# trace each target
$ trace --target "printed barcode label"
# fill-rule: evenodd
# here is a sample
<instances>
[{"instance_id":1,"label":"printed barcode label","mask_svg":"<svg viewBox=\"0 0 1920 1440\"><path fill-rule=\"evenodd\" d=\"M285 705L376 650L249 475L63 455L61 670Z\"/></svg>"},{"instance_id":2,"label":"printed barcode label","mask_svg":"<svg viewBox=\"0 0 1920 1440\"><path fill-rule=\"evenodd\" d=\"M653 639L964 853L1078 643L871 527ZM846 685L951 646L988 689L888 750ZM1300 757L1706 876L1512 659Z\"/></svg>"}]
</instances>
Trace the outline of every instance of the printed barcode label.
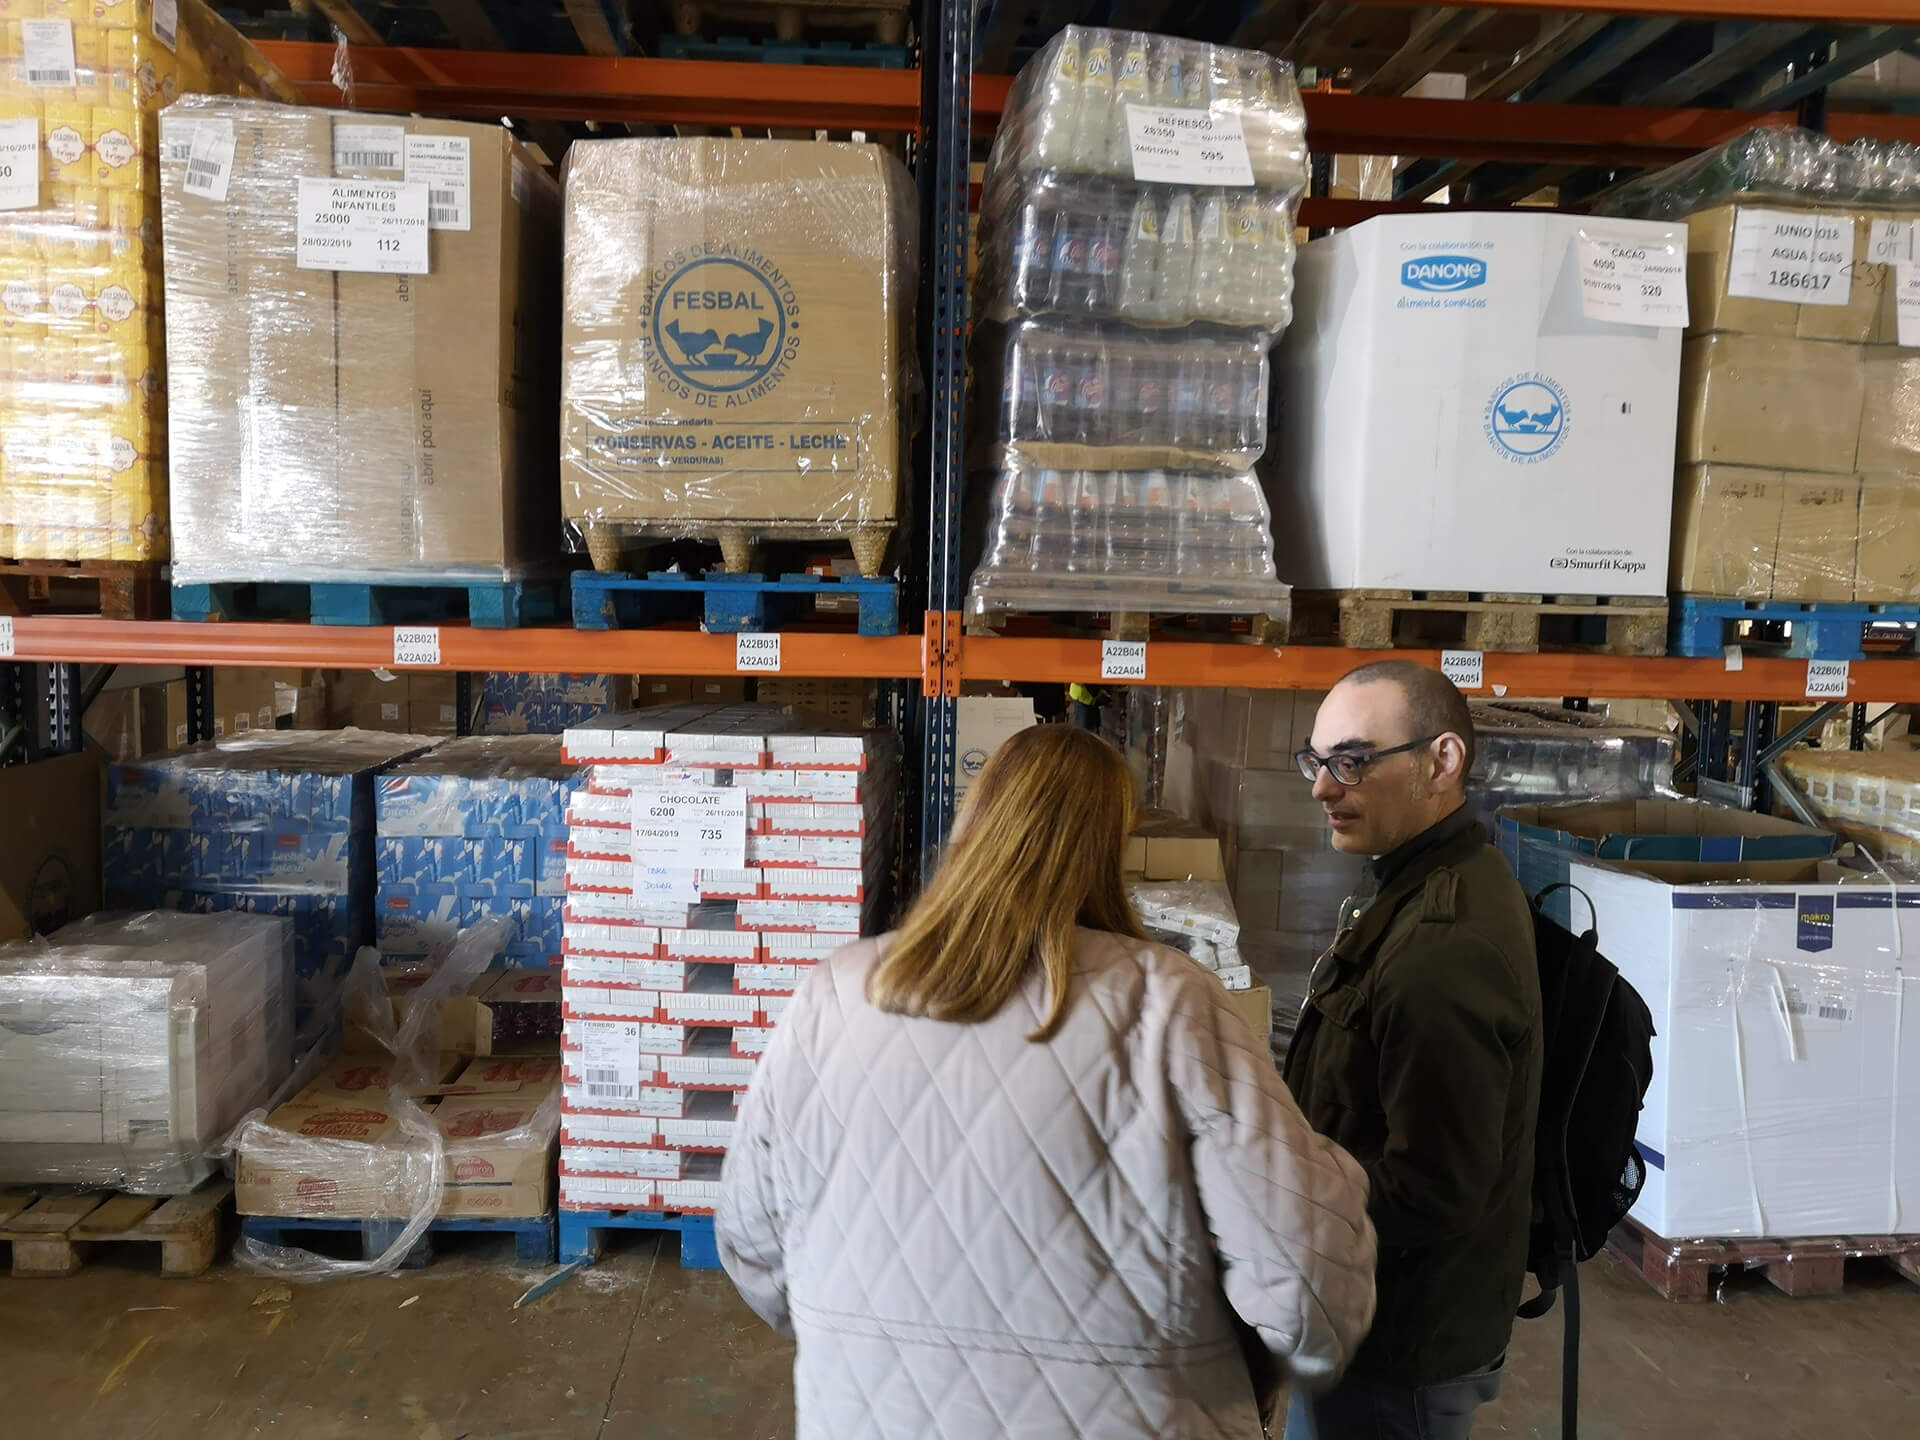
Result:
<instances>
[{"instance_id":1,"label":"printed barcode label","mask_svg":"<svg viewBox=\"0 0 1920 1440\"><path fill-rule=\"evenodd\" d=\"M429 207L429 219L430 225L436 228L447 228L458 215L458 211L450 208L440 207Z\"/></svg>"},{"instance_id":2,"label":"printed barcode label","mask_svg":"<svg viewBox=\"0 0 1920 1440\"><path fill-rule=\"evenodd\" d=\"M1818 1018L1842 1022L1850 1021L1852 1017L1851 1009L1843 1005L1831 1003L1822 1003L1817 1010Z\"/></svg>"},{"instance_id":3,"label":"printed barcode label","mask_svg":"<svg viewBox=\"0 0 1920 1440\"><path fill-rule=\"evenodd\" d=\"M589 1083L586 1087L588 1095L593 1098L614 1098L631 1099L635 1097L636 1086L632 1085Z\"/></svg>"},{"instance_id":4,"label":"printed barcode label","mask_svg":"<svg viewBox=\"0 0 1920 1440\"><path fill-rule=\"evenodd\" d=\"M618 1084L622 1082L619 1070L614 1068L587 1068L584 1072L586 1078L589 1082L599 1084Z\"/></svg>"},{"instance_id":5,"label":"printed barcode label","mask_svg":"<svg viewBox=\"0 0 1920 1440\"><path fill-rule=\"evenodd\" d=\"M333 170L360 169L401 170L406 137L402 126L336 123L333 132Z\"/></svg>"},{"instance_id":6,"label":"printed barcode label","mask_svg":"<svg viewBox=\"0 0 1920 1440\"><path fill-rule=\"evenodd\" d=\"M213 161L188 159L187 164L188 177L210 180L220 174L223 167Z\"/></svg>"},{"instance_id":7,"label":"printed barcode label","mask_svg":"<svg viewBox=\"0 0 1920 1440\"><path fill-rule=\"evenodd\" d=\"M429 200L432 205L452 207L458 203L458 197L454 191L429 186Z\"/></svg>"},{"instance_id":8,"label":"printed barcode label","mask_svg":"<svg viewBox=\"0 0 1920 1440\"><path fill-rule=\"evenodd\" d=\"M339 153L339 165L343 168L399 168L399 158L391 151L351 150Z\"/></svg>"},{"instance_id":9,"label":"printed barcode label","mask_svg":"<svg viewBox=\"0 0 1920 1440\"><path fill-rule=\"evenodd\" d=\"M472 227L470 140L464 136L415 135L405 136L405 178L411 182L423 182L429 186L429 228L434 229L466 231Z\"/></svg>"},{"instance_id":10,"label":"printed barcode label","mask_svg":"<svg viewBox=\"0 0 1920 1440\"><path fill-rule=\"evenodd\" d=\"M188 158L182 186L184 193L223 203L227 200L235 152L235 139L231 121L205 121L192 132Z\"/></svg>"},{"instance_id":11,"label":"printed barcode label","mask_svg":"<svg viewBox=\"0 0 1920 1440\"><path fill-rule=\"evenodd\" d=\"M178 0L154 0L152 15L152 31L155 37L171 51L177 50L178 16Z\"/></svg>"},{"instance_id":12,"label":"printed barcode label","mask_svg":"<svg viewBox=\"0 0 1920 1440\"><path fill-rule=\"evenodd\" d=\"M72 23L66 20L28 20L20 21L23 54L28 85L38 87L70 87L76 84L74 43Z\"/></svg>"}]
</instances>

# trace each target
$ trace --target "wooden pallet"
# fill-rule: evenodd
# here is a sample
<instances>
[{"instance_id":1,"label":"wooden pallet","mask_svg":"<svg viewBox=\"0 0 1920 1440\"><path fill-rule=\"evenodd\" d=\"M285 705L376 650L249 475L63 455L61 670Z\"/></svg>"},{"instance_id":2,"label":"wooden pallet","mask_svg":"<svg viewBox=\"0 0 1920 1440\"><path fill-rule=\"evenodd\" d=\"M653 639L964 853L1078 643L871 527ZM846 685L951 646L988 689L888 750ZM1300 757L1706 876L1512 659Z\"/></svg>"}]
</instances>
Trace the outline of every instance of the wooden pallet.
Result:
<instances>
[{"instance_id":1,"label":"wooden pallet","mask_svg":"<svg viewBox=\"0 0 1920 1440\"><path fill-rule=\"evenodd\" d=\"M158 562L140 561L16 559L0 558L0 615L20 616L55 613L83 613L114 620L167 619L169 607L166 567Z\"/></svg>"},{"instance_id":2,"label":"wooden pallet","mask_svg":"<svg viewBox=\"0 0 1920 1440\"><path fill-rule=\"evenodd\" d=\"M232 1182L215 1178L188 1194L168 1198L101 1191L12 1189L0 1193L0 1240L12 1244L11 1271L15 1278L70 1275L82 1267L87 1249L99 1244L158 1243L161 1274L192 1278L210 1267L220 1240L223 1212L231 1205Z\"/></svg>"},{"instance_id":3,"label":"wooden pallet","mask_svg":"<svg viewBox=\"0 0 1920 1440\"><path fill-rule=\"evenodd\" d=\"M1290 631L1288 618L1262 612L1229 614L1146 611L1067 612L1037 615L1013 613L968 613L964 624L967 634L986 636L1066 634L1130 642L1191 640L1268 645L1287 644Z\"/></svg>"},{"instance_id":4,"label":"wooden pallet","mask_svg":"<svg viewBox=\"0 0 1920 1440\"><path fill-rule=\"evenodd\" d=\"M554 1260L556 1240L554 1213L528 1218L477 1216L440 1217L433 1220L401 1262L402 1269L418 1269L432 1263L434 1236L471 1232L508 1236L514 1240L516 1262L524 1264L551 1264ZM362 1260L376 1258L389 1249L407 1226L405 1220L373 1220L302 1217L245 1216L242 1220L242 1235L267 1246L305 1248L301 1237L319 1234L346 1234Z\"/></svg>"},{"instance_id":5,"label":"wooden pallet","mask_svg":"<svg viewBox=\"0 0 1920 1440\"><path fill-rule=\"evenodd\" d=\"M1715 1297L1714 1277L1733 1269L1756 1270L1780 1292L1796 1297L1839 1293L1844 1288L1845 1264L1851 1258L1883 1261L1915 1284L1920 1284L1920 1236L1841 1236L1802 1238L1749 1238L1669 1240L1655 1235L1631 1219L1625 1219L1609 1234L1607 1252L1672 1302L1699 1304Z\"/></svg>"},{"instance_id":6,"label":"wooden pallet","mask_svg":"<svg viewBox=\"0 0 1920 1440\"><path fill-rule=\"evenodd\" d=\"M1665 655L1669 606L1665 598L1372 589L1293 592L1295 643L1339 643L1355 649L1454 648L1501 653L1563 652L1634 656Z\"/></svg>"},{"instance_id":7,"label":"wooden pallet","mask_svg":"<svg viewBox=\"0 0 1920 1440\"><path fill-rule=\"evenodd\" d=\"M760 575L823 568L814 561L828 548L849 547L859 577L881 577L894 531L892 524L858 524L842 532L825 533L820 528L771 520L758 524L690 532L683 539L720 548L721 566L694 560L683 544L634 529L620 522L576 524L595 570L605 574L645 575L664 567L649 562L671 546L681 569L737 575ZM800 565L766 563L769 552L780 555L783 562L794 555L796 546L806 547L806 561Z\"/></svg>"}]
</instances>

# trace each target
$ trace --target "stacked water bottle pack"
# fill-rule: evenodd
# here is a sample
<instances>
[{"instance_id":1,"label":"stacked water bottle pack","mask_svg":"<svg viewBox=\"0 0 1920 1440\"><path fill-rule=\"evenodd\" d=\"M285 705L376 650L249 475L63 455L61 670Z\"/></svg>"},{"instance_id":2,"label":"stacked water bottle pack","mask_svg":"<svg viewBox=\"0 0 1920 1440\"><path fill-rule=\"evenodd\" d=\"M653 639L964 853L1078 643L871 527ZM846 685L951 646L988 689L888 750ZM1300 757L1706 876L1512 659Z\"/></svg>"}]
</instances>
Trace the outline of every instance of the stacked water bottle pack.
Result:
<instances>
[{"instance_id":1,"label":"stacked water bottle pack","mask_svg":"<svg viewBox=\"0 0 1920 1440\"><path fill-rule=\"evenodd\" d=\"M1291 319L1294 211L1307 174L1303 111L1291 67L1264 54L1133 32L1067 26L1019 75L989 161L982 210L975 355L978 377L972 493L987 505L972 513L973 611L1044 610L1285 611L1286 592L1275 576L1267 501L1250 473L1266 446L1269 346ZM1182 138L1204 131L1205 146Z\"/></svg>"},{"instance_id":2,"label":"stacked water bottle pack","mask_svg":"<svg viewBox=\"0 0 1920 1440\"><path fill-rule=\"evenodd\" d=\"M562 1207L585 1210L711 1211L739 1100L796 988L822 958L879 925L889 881L900 748L892 732L823 732L771 706L681 705L635 712L565 732L568 760L590 768L570 802L563 971L564 1099L560 1177Z\"/></svg>"}]
</instances>

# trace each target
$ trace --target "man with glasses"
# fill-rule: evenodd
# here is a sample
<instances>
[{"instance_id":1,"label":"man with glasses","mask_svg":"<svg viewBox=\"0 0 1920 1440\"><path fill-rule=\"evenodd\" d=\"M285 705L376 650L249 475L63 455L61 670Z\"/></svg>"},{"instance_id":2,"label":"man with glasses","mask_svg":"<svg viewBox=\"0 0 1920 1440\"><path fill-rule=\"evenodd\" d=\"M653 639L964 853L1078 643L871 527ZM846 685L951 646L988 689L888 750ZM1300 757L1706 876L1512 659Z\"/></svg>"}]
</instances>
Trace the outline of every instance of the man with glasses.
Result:
<instances>
[{"instance_id":1,"label":"man with glasses","mask_svg":"<svg viewBox=\"0 0 1920 1440\"><path fill-rule=\"evenodd\" d=\"M1379 1252L1375 1324L1342 1382L1322 1396L1294 1392L1286 1440L1456 1440L1469 1434L1474 1410L1495 1397L1525 1270L1541 1052L1540 997L1529 908L1509 868L1464 806L1464 782L1473 762L1474 730L1465 698L1440 672L1402 660L1360 667L1339 682L1317 712L1310 745L1295 757L1327 815L1335 849L1374 857L1358 891L1342 908L1337 939L1317 964L1284 1072L1309 1122L1344 1146L1368 1171Z\"/></svg>"}]
</instances>

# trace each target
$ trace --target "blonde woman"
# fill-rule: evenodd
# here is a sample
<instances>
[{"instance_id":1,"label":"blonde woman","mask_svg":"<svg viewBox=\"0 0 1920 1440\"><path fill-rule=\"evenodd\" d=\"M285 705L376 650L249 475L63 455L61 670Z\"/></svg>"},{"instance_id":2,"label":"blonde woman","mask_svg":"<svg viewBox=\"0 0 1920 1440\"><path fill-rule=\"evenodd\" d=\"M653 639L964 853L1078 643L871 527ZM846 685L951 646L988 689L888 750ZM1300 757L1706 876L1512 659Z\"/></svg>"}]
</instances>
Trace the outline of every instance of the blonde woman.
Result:
<instances>
[{"instance_id":1,"label":"blonde woman","mask_svg":"<svg viewBox=\"0 0 1920 1440\"><path fill-rule=\"evenodd\" d=\"M1256 1390L1278 1365L1312 1388L1332 1381L1365 1333L1373 1310L1374 1243L1362 1170L1306 1124L1265 1052L1212 976L1181 954L1146 940L1122 886L1122 855L1132 816L1131 781L1120 756L1090 732L1041 726L1010 738L981 775L945 862L898 932L835 953L801 988L756 1076L727 1161L718 1224L722 1261L744 1298L775 1329L798 1340L794 1392L801 1440L990 1440L1000 1436L1258 1440L1262 1429Z\"/></svg>"}]
</instances>

